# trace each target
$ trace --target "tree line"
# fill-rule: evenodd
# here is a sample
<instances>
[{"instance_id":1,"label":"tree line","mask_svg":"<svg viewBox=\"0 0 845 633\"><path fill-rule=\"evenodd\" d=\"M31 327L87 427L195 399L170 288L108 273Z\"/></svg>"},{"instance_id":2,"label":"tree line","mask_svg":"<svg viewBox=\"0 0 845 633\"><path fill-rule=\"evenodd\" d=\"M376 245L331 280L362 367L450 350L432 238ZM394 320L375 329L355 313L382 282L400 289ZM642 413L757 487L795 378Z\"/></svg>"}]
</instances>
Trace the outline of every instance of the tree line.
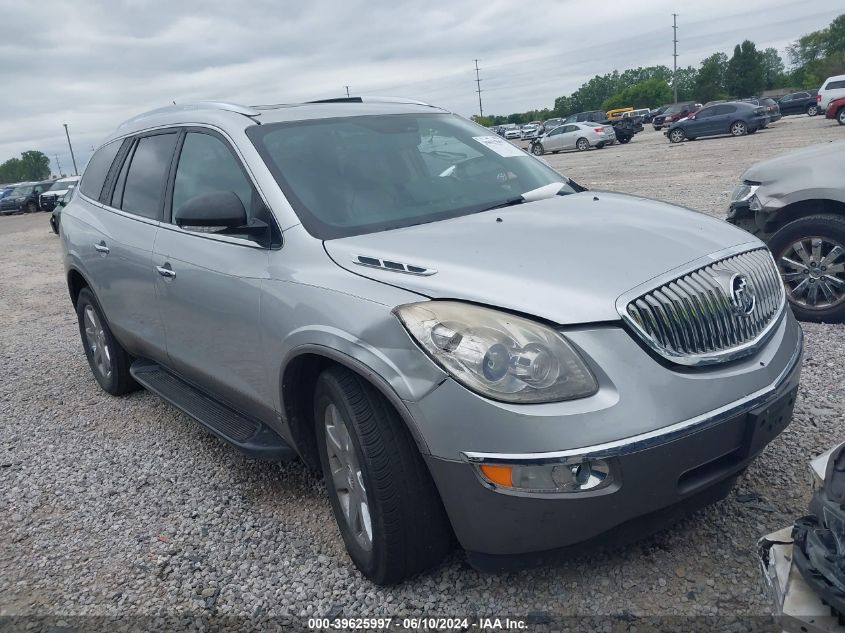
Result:
<instances>
[{"instance_id":1,"label":"tree line","mask_svg":"<svg viewBox=\"0 0 845 633\"><path fill-rule=\"evenodd\" d=\"M833 20L828 27L802 36L786 49L790 65L789 71L776 48L758 49L753 41L746 40L735 46L731 57L721 52L714 53L701 61L698 67L679 68L675 74L668 66L661 65L616 71L595 76L570 95L557 97L553 107L508 115L474 116L474 120L486 126L514 123L519 124L591 110L607 110L619 107L654 108L674 101L673 78L677 83L678 101L696 101L702 103L719 99L759 96L764 90L781 89L815 89L829 76L845 73L845 13Z\"/></svg>"},{"instance_id":2,"label":"tree line","mask_svg":"<svg viewBox=\"0 0 845 633\"><path fill-rule=\"evenodd\" d=\"M0 183L12 183L26 181L40 181L48 179L51 173L49 158L42 151L30 150L22 153L20 158L12 158L0 164Z\"/></svg>"}]
</instances>

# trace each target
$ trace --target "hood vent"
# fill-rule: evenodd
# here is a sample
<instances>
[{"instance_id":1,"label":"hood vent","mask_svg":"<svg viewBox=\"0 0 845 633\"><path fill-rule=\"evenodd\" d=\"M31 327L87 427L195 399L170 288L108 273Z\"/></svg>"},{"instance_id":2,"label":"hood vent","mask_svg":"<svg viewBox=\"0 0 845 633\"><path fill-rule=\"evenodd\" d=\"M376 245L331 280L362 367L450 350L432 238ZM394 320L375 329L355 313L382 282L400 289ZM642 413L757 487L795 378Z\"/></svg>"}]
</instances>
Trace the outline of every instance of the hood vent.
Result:
<instances>
[{"instance_id":1,"label":"hood vent","mask_svg":"<svg viewBox=\"0 0 845 633\"><path fill-rule=\"evenodd\" d=\"M435 274L437 271L433 269L405 263L382 259L369 256L357 255L353 257L353 262L358 265L381 269L394 272L422 276L429 276Z\"/></svg>"}]
</instances>

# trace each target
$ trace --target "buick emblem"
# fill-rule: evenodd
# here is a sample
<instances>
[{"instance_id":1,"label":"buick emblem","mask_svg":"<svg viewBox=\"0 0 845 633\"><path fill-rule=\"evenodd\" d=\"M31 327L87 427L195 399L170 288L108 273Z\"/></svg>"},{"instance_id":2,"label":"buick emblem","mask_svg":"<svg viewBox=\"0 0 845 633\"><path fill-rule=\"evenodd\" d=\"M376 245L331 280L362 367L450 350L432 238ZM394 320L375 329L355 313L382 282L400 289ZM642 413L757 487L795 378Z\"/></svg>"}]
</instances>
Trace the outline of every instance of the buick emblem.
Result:
<instances>
[{"instance_id":1,"label":"buick emblem","mask_svg":"<svg viewBox=\"0 0 845 633\"><path fill-rule=\"evenodd\" d=\"M730 298L734 311L741 316L750 316L754 309L756 304L756 298L753 290L748 281L747 277L741 274L734 274L730 280Z\"/></svg>"}]
</instances>

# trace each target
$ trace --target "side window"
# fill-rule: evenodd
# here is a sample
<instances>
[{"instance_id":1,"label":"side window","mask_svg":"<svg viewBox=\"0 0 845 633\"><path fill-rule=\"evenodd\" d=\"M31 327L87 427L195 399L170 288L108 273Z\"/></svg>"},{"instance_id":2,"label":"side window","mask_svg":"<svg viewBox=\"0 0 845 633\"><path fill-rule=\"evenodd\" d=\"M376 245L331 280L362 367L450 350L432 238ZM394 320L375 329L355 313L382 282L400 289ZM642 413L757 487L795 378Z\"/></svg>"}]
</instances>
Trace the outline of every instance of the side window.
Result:
<instances>
[{"instance_id":1,"label":"side window","mask_svg":"<svg viewBox=\"0 0 845 633\"><path fill-rule=\"evenodd\" d=\"M110 143L102 147L95 152L89 161L84 171L82 180L80 186L80 191L85 195L95 200L99 199L103 186L104 182L122 142L119 140Z\"/></svg>"},{"instance_id":2,"label":"side window","mask_svg":"<svg viewBox=\"0 0 845 633\"><path fill-rule=\"evenodd\" d=\"M845 88L845 80L840 80L836 81L833 81L828 84L825 89L827 90L840 89Z\"/></svg>"},{"instance_id":3,"label":"side window","mask_svg":"<svg viewBox=\"0 0 845 633\"><path fill-rule=\"evenodd\" d=\"M570 124L565 127L562 131L564 133L568 133L577 131L579 129L576 125L572 125Z\"/></svg>"},{"instance_id":4,"label":"side window","mask_svg":"<svg viewBox=\"0 0 845 633\"><path fill-rule=\"evenodd\" d=\"M164 195L165 183L170 167L177 137L176 132L138 138L131 161L127 158L128 169L122 193L122 201L120 208L128 212L152 219L159 219Z\"/></svg>"},{"instance_id":5,"label":"side window","mask_svg":"<svg viewBox=\"0 0 845 633\"><path fill-rule=\"evenodd\" d=\"M226 144L215 136L203 133L189 132L186 136L182 147L176 172L173 194L172 207L173 213L192 198L214 192L227 191L235 193L241 201L249 217L253 204L253 188L243 171L238 160Z\"/></svg>"},{"instance_id":6,"label":"side window","mask_svg":"<svg viewBox=\"0 0 845 633\"><path fill-rule=\"evenodd\" d=\"M718 114L718 106L710 108L705 108L694 114L696 119L702 119L711 117Z\"/></svg>"}]
</instances>

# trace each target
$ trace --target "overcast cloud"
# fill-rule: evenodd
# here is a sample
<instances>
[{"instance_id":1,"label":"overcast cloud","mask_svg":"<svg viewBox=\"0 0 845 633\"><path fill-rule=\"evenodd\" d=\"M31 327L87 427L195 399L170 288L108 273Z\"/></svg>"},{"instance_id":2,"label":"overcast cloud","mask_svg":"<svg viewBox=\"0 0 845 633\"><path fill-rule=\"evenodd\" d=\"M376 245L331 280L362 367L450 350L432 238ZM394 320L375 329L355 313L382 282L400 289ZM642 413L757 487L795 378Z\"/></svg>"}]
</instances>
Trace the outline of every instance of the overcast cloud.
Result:
<instances>
[{"instance_id":1,"label":"overcast cloud","mask_svg":"<svg viewBox=\"0 0 845 633\"><path fill-rule=\"evenodd\" d=\"M142 111L170 103L204 99L224 100L250 104L288 102L342 95L347 84L353 94L401 95L435 103L467 116L478 112L473 58L480 59L484 112L501 114L553 106L554 97L572 92L593 75L630 67L672 63L672 11L679 13L679 66L694 65L714 51L730 52L735 44L748 37L761 47L783 48L804 33L827 26L844 9L842 0L745 0L604 2L581 0L462 0L417 2L406 0L217 1L73 0L28 2L0 0L0 162L33 148L49 154L54 172L56 154L65 173L73 173L62 126L68 122L80 171L96 145L122 120Z\"/></svg>"}]
</instances>

